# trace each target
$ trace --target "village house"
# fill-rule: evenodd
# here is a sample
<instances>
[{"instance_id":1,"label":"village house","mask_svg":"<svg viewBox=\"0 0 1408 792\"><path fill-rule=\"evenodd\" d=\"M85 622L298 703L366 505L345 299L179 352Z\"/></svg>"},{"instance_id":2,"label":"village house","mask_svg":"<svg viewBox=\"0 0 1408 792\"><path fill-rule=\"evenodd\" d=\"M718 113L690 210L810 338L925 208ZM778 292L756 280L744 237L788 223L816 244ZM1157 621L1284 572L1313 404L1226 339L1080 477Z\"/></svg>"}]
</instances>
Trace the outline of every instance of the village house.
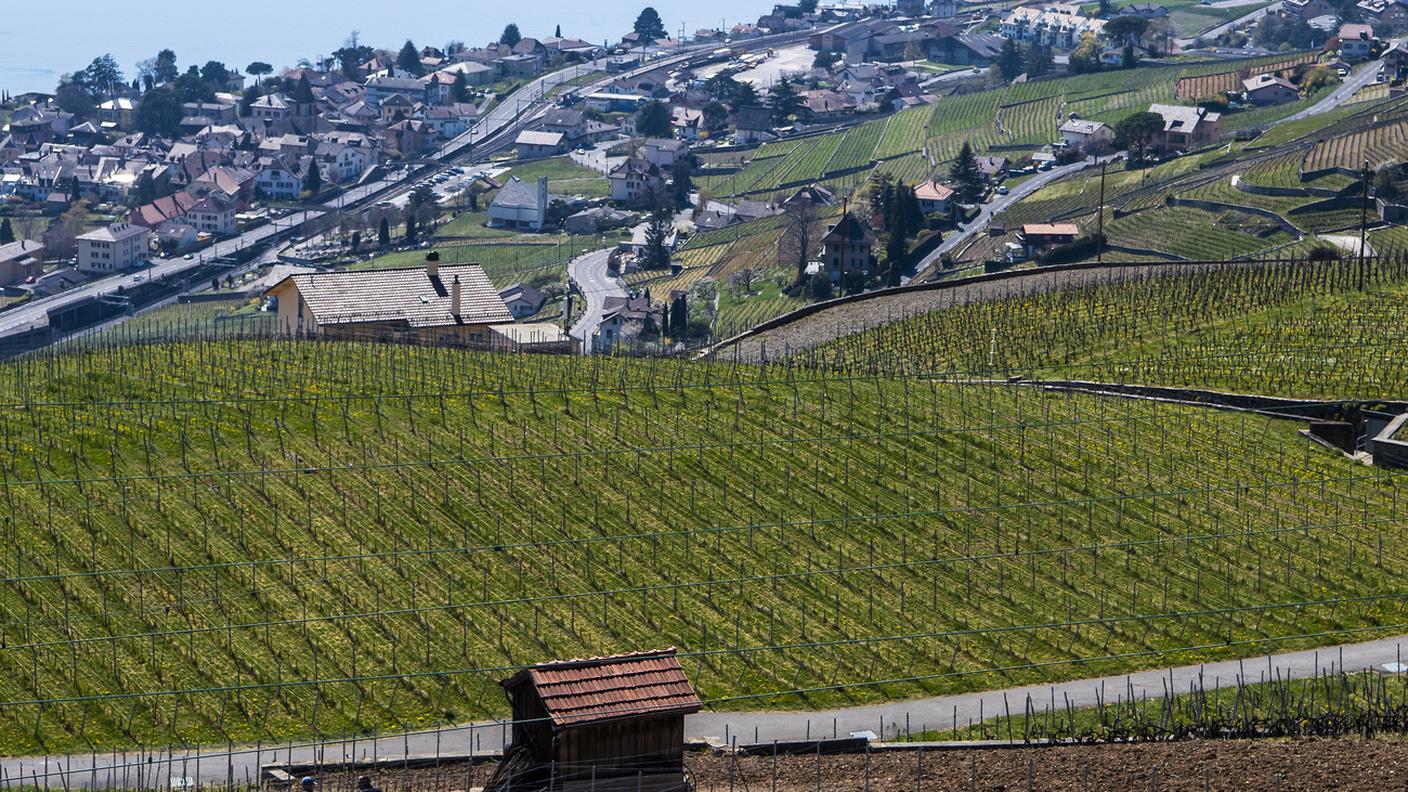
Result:
<instances>
[{"instance_id":1,"label":"village house","mask_svg":"<svg viewBox=\"0 0 1408 792\"><path fill-rule=\"evenodd\" d=\"M368 78L364 84L366 100L380 106L385 104L387 100L398 95L413 102L428 102L426 83L419 78L379 76Z\"/></svg>"},{"instance_id":2,"label":"village house","mask_svg":"<svg viewBox=\"0 0 1408 792\"><path fill-rule=\"evenodd\" d=\"M269 121L283 121L293 116L294 108L283 93L271 93L258 98L250 106L250 116L257 119Z\"/></svg>"},{"instance_id":3,"label":"village house","mask_svg":"<svg viewBox=\"0 0 1408 792\"><path fill-rule=\"evenodd\" d=\"M514 139L519 159L550 157L561 153L565 150L564 137L562 133L536 130L524 130Z\"/></svg>"},{"instance_id":4,"label":"village house","mask_svg":"<svg viewBox=\"0 0 1408 792\"><path fill-rule=\"evenodd\" d=\"M738 109L735 121L735 137L739 143L767 142L776 138L776 134L773 130L771 112L769 108L760 106L743 106Z\"/></svg>"},{"instance_id":5,"label":"village house","mask_svg":"<svg viewBox=\"0 0 1408 792\"><path fill-rule=\"evenodd\" d=\"M486 211L488 221L491 226L534 231L541 231L547 220L547 212L550 201L546 177L540 177L536 183L529 183L510 175L509 181L499 189Z\"/></svg>"},{"instance_id":6,"label":"village house","mask_svg":"<svg viewBox=\"0 0 1408 792\"><path fill-rule=\"evenodd\" d=\"M27 278L39 275L42 271L44 246L38 242L23 239L0 246L0 286L9 286L23 282Z\"/></svg>"},{"instance_id":7,"label":"village house","mask_svg":"<svg viewBox=\"0 0 1408 792\"><path fill-rule=\"evenodd\" d=\"M233 235L237 231L236 218L236 204L218 193L211 193L198 203L191 207L186 213L186 221L199 232L219 236Z\"/></svg>"},{"instance_id":8,"label":"village house","mask_svg":"<svg viewBox=\"0 0 1408 792\"><path fill-rule=\"evenodd\" d=\"M1160 115L1164 121L1164 127L1155 136L1151 146L1157 151L1163 153L1216 142L1220 135L1220 114L1198 107L1159 104L1150 105L1149 112Z\"/></svg>"},{"instance_id":9,"label":"village house","mask_svg":"<svg viewBox=\"0 0 1408 792\"><path fill-rule=\"evenodd\" d=\"M1257 105L1268 105L1294 101L1300 98L1300 93L1298 87L1283 78L1273 74L1261 74L1244 79L1242 83L1247 102Z\"/></svg>"},{"instance_id":10,"label":"village house","mask_svg":"<svg viewBox=\"0 0 1408 792\"><path fill-rule=\"evenodd\" d=\"M526 53L518 53L496 59L494 63L500 75L510 77L529 78L538 76L542 69L543 63L542 59Z\"/></svg>"},{"instance_id":11,"label":"village house","mask_svg":"<svg viewBox=\"0 0 1408 792\"><path fill-rule=\"evenodd\" d=\"M1408 75L1408 41L1401 41L1382 55L1383 73L1391 80L1401 80Z\"/></svg>"},{"instance_id":12,"label":"village house","mask_svg":"<svg viewBox=\"0 0 1408 792\"><path fill-rule=\"evenodd\" d=\"M587 117L583 111L569 108L553 108L544 114L541 124L543 132L560 134L566 145L573 146L585 137L587 126Z\"/></svg>"},{"instance_id":13,"label":"village house","mask_svg":"<svg viewBox=\"0 0 1408 792\"><path fill-rule=\"evenodd\" d=\"M689 146L687 142L681 140L665 139L647 139L637 152L640 157L662 169L668 170L673 168L677 161L689 155Z\"/></svg>"},{"instance_id":14,"label":"village house","mask_svg":"<svg viewBox=\"0 0 1408 792\"><path fill-rule=\"evenodd\" d=\"M1373 28L1366 24L1345 24L1340 29L1337 36L1340 43L1340 56L1350 62L1366 60L1372 57L1375 40Z\"/></svg>"},{"instance_id":15,"label":"village house","mask_svg":"<svg viewBox=\"0 0 1408 792\"><path fill-rule=\"evenodd\" d=\"M610 193L612 200L621 205L634 206L643 205L662 192L664 187L664 180L659 167L648 161L638 157L629 157L619 165L612 169L608 175L611 188Z\"/></svg>"},{"instance_id":16,"label":"village house","mask_svg":"<svg viewBox=\"0 0 1408 792\"><path fill-rule=\"evenodd\" d=\"M76 267L80 272L108 274L123 271L137 266L148 258L151 230L145 227L128 223L115 223L81 235L76 238L78 253Z\"/></svg>"},{"instance_id":17,"label":"village house","mask_svg":"<svg viewBox=\"0 0 1408 792\"><path fill-rule=\"evenodd\" d=\"M133 99L126 97L117 97L105 101L98 105L96 113L100 121L124 129L133 129L136 107L136 103Z\"/></svg>"},{"instance_id":18,"label":"village house","mask_svg":"<svg viewBox=\"0 0 1408 792\"><path fill-rule=\"evenodd\" d=\"M1068 244L1074 241L1079 233L1079 228L1076 224L1066 223L1055 224L1049 223L1043 224L1026 224L1022 226L1018 234L1019 242L1026 257L1031 257L1041 251L1057 245Z\"/></svg>"},{"instance_id":19,"label":"village house","mask_svg":"<svg viewBox=\"0 0 1408 792\"><path fill-rule=\"evenodd\" d=\"M869 227L850 212L846 212L822 237L819 257L820 271L825 271L833 283L841 283L847 273L870 272L874 265L873 249L877 239Z\"/></svg>"},{"instance_id":20,"label":"village house","mask_svg":"<svg viewBox=\"0 0 1408 792\"><path fill-rule=\"evenodd\" d=\"M649 299L643 296L632 295L627 297L608 296L603 299L602 320L591 339L592 349L599 353L607 353L625 337L637 336L653 328L654 318Z\"/></svg>"},{"instance_id":21,"label":"village house","mask_svg":"<svg viewBox=\"0 0 1408 792\"><path fill-rule=\"evenodd\" d=\"M1387 38L1394 35L1399 35L1408 30L1408 0L1360 0L1357 7L1364 22L1373 26L1376 31Z\"/></svg>"},{"instance_id":22,"label":"village house","mask_svg":"<svg viewBox=\"0 0 1408 792\"><path fill-rule=\"evenodd\" d=\"M499 295L515 320L522 319L537 313L542 307L546 300L546 295L540 290L532 286L520 282L512 285L500 291Z\"/></svg>"},{"instance_id":23,"label":"village house","mask_svg":"<svg viewBox=\"0 0 1408 792\"><path fill-rule=\"evenodd\" d=\"M1119 16L1134 16L1150 20L1167 18L1170 13L1167 7L1156 3L1148 2L1137 2L1121 8L1117 11Z\"/></svg>"},{"instance_id":24,"label":"village house","mask_svg":"<svg viewBox=\"0 0 1408 792\"><path fill-rule=\"evenodd\" d=\"M420 114L419 119L424 121L434 129L438 140L449 140L463 134L472 127L476 119L476 108L471 104L451 104L426 108Z\"/></svg>"},{"instance_id":25,"label":"village house","mask_svg":"<svg viewBox=\"0 0 1408 792\"><path fill-rule=\"evenodd\" d=\"M1083 119L1070 119L1061 125L1059 130L1062 137L1061 143L1065 148L1094 153L1103 151L1113 143L1113 129L1102 122Z\"/></svg>"},{"instance_id":26,"label":"village house","mask_svg":"<svg viewBox=\"0 0 1408 792\"><path fill-rule=\"evenodd\" d=\"M415 158L428 152L433 148L436 137L434 130L425 122L413 119L405 119L391 125L385 130L384 137L386 149L399 155L403 158Z\"/></svg>"},{"instance_id":27,"label":"village house","mask_svg":"<svg viewBox=\"0 0 1408 792\"><path fill-rule=\"evenodd\" d=\"M1322 16L1334 14L1336 10L1334 5L1328 0L1283 0L1281 13L1288 18L1303 21Z\"/></svg>"},{"instance_id":28,"label":"village house","mask_svg":"<svg viewBox=\"0 0 1408 792\"><path fill-rule=\"evenodd\" d=\"M273 199L297 199L304 189L306 175L296 161L278 157L267 157L260 160L255 182L256 193Z\"/></svg>"},{"instance_id":29,"label":"village house","mask_svg":"<svg viewBox=\"0 0 1408 792\"><path fill-rule=\"evenodd\" d=\"M351 270L291 274L265 292L277 305L276 331L285 335L456 345L487 348L491 325L512 322L513 317L478 264L440 265L437 251L427 253L425 266L375 270Z\"/></svg>"},{"instance_id":30,"label":"village house","mask_svg":"<svg viewBox=\"0 0 1408 792\"><path fill-rule=\"evenodd\" d=\"M202 200L187 192L177 192L129 210L128 223L150 229L155 229L166 222L183 219L190 209Z\"/></svg>"},{"instance_id":31,"label":"village house","mask_svg":"<svg viewBox=\"0 0 1408 792\"><path fill-rule=\"evenodd\" d=\"M955 194L954 189L930 179L913 188L921 210L927 215L951 216L955 205L953 198Z\"/></svg>"}]
</instances>

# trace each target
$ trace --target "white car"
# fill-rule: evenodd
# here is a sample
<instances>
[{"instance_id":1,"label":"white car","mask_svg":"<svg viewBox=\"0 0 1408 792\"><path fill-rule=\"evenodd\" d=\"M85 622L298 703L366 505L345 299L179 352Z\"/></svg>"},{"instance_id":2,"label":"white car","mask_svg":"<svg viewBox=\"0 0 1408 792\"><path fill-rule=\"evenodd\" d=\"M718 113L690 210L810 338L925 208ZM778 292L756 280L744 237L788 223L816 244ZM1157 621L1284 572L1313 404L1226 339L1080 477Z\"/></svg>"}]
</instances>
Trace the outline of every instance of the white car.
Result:
<instances>
[{"instance_id":1,"label":"white car","mask_svg":"<svg viewBox=\"0 0 1408 792\"><path fill-rule=\"evenodd\" d=\"M1009 194L1009 190L1007 186L1003 185L997 187L996 191L998 195L1005 195Z\"/></svg>"}]
</instances>

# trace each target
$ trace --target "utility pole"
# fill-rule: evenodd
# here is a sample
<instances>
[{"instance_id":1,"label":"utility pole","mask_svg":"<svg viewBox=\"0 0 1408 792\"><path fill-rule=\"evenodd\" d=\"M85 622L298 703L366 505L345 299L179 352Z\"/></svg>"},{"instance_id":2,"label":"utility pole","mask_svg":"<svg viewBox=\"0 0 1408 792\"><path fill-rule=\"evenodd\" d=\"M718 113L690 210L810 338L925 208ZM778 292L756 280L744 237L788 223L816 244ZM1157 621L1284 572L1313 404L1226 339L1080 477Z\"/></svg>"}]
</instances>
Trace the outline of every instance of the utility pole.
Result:
<instances>
[{"instance_id":1,"label":"utility pole","mask_svg":"<svg viewBox=\"0 0 1408 792\"><path fill-rule=\"evenodd\" d=\"M1369 199L1370 168L1368 159L1363 160L1362 181L1362 192L1359 255L1358 289L1362 291L1364 287L1367 226L1367 218Z\"/></svg>"},{"instance_id":2,"label":"utility pole","mask_svg":"<svg viewBox=\"0 0 1408 792\"><path fill-rule=\"evenodd\" d=\"M1103 246L1104 242L1103 229L1103 220L1105 204L1105 180L1107 163L1102 161L1100 173L1100 190L1097 223L1097 263L1102 263L1103 259Z\"/></svg>"}]
</instances>

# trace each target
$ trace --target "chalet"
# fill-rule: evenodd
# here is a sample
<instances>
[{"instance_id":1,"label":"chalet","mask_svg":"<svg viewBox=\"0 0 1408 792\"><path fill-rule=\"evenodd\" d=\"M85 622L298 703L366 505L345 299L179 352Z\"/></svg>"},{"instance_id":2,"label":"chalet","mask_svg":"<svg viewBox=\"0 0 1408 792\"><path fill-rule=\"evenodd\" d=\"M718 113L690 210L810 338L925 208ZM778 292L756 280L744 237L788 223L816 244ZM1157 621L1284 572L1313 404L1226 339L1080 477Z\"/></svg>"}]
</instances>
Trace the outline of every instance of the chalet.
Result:
<instances>
[{"instance_id":1,"label":"chalet","mask_svg":"<svg viewBox=\"0 0 1408 792\"><path fill-rule=\"evenodd\" d=\"M1091 152L1102 151L1112 144L1114 135L1112 127L1101 122L1083 119L1070 119L1061 125L1059 130L1062 137L1062 145L1069 149Z\"/></svg>"},{"instance_id":2,"label":"chalet","mask_svg":"<svg viewBox=\"0 0 1408 792\"><path fill-rule=\"evenodd\" d=\"M822 247L819 256L820 271L826 272L833 283L842 283L847 272L870 272L874 263L873 248L876 242L876 237L869 227L848 211L826 231L821 240Z\"/></svg>"},{"instance_id":3,"label":"chalet","mask_svg":"<svg viewBox=\"0 0 1408 792\"><path fill-rule=\"evenodd\" d=\"M562 153L565 149L564 137L562 133L537 130L523 130L514 141L520 159L548 157Z\"/></svg>"},{"instance_id":4,"label":"chalet","mask_svg":"<svg viewBox=\"0 0 1408 792\"><path fill-rule=\"evenodd\" d=\"M1357 7L1364 22L1373 25L1376 30L1389 35L1400 34L1408 30L1408 0L1360 0Z\"/></svg>"},{"instance_id":5,"label":"chalet","mask_svg":"<svg viewBox=\"0 0 1408 792\"><path fill-rule=\"evenodd\" d=\"M988 180L996 182L1004 178L1009 170L1009 160L1005 157L994 155L984 155L975 158L978 168Z\"/></svg>"},{"instance_id":6,"label":"chalet","mask_svg":"<svg viewBox=\"0 0 1408 792\"><path fill-rule=\"evenodd\" d=\"M1150 105L1149 112L1160 115L1164 121L1163 129L1156 134L1153 143L1153 148L1160 152L1179 150L1215 142L1220 137L1220 114L1198 107L1157 104Z\"/></svg>"},{"instance_id":7,"label":"chalet","mask_svg":"<svg viewBox=\"0 0 1408 792\"><path fill-rule=\"evenodd\" d=\"M1408 75L1408 42L1400 41L1393 47L1385 52L1382 57L1384 73L1391 79L1400 80Z\"/></svg>"},{"instance_id":8,"label":"chalet","mask_svg":"<svg viewBox=\"0 0 1408 792\"><path fill-rule=\"evenodd\" d=\"M938 183L932 179L917 185L914 189L920 208L925 214L946 216L951 214L955 204L953 200L955 193L953 188Z\"/></svg>"},{"instance_id":9,"label":"chalet","mask_svg":"<svg viewBox=\"0 0 1408 792\"><path fill-rule=\"evenodd\" d=\"M1257 105L1265 105L1278 104L1297 100L1301 96L1298 87L1281 77L1271 74L1261 74L1247 78L1242 81L1244 93L1248 102Z\"/></svg>"},{"instance_id":10,"label":"chalet","mask_svg":"<svg viewBox=\"0 0 1408 792\"><path fill-rule=\"evenodd\" d=\"M686 106L674 105L671 107L672 127L675 136L682 140L689 141L694 141L706 136L707 131L704 125L702 110Z\"/></svg>"},{"instance_id":11,"label":"chalet","mask_svg":"<svg viewBox=\"0 0 1408 792\"><path fill-rule=\"evenodd\" d=\"M603 299L602 320L591 340L593 350L600 353L609 352L622 337L638 334L651 328L654 321L649 299L642 296L631 296L627 297L609 296Z\"/></svg>"},{"instance_id":12,"label":"chalet","mask_svg":"<svg viewBox=\"0 0 1408 792\"><path fill-rule=\"evenodd\" d=\"M548 194L546 177L540 177L534 185L516 178L510 175L509 181L500 188L487 210L488 223L492 226L540 232L547 220L547 211L550 199Z\"/></svg>"},{"instance_id":13,"label":"chalet","mask_svg":"<svg viewBox=\"0 0 1408 792\"><path fill-rule=\"evenodd\" d=\"M28 240L18 240L18 241L0 246L0 286L7 286L19 283L30 277L41 275L44 248L42 244Z\"/></svg>"},{"instance_id":14,"label":"chalet","mask_svg":"<svg viewBox=\"0 0 1408 792\"><path fill-rule=\"evenodd\" d=\"M664 180L659 167L653 163L638 157L629 157L619 165L612 169L608 175L611 187L611 199L621 205L634 206L644 205L663 190Z\"/></svg>"},{"instance_id":15,"label":"chalet","mask_svg":"<svg viewBox=\"0 0 1408 792\"><path fill-rule=\"evenodd\" d=\"M148 257L151 232L147 227L125 223L115 223L76 237L78 251L76 267L79 271L87 273L110 273L122 271L136 266Z\"/></svg>"},{"instance_id":16,"label":"chalet","mask_svg":"<svg viewBox=\"0 0 1408 792\"><path fill-rule=\"evenodd\" d=\"M848 94L829 89L818 89L804 92L801 96L803 104L803 115L812 122L838 119L855 112L859 104Z\"/></svg>"},{"instance_id":17,"label":"chalet","mask_svg":"<svg viewBox=\"0 0 1408 792\"><path fill-rule=\"evenodd\" d=\"M512 322L513 317L478 264L440 265L437 251L427 253L425 266L376 270L352 270L291 274L265 292L277 305L277 332L288 335L403 341L412 343L449 344L488 348L491 325Z\"/></svg>"}]
</instances>

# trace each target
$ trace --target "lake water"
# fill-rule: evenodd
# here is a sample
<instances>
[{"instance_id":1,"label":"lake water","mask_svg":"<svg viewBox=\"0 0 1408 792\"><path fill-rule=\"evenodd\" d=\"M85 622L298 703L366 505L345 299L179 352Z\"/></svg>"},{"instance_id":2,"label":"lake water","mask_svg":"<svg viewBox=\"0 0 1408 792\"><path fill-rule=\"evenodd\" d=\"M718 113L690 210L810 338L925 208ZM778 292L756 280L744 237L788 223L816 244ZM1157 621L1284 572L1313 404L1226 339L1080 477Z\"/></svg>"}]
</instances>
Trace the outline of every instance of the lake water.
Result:
<instances>
[{"instance_id":1,"label":"lake water","mask_svg":"<svg viewBox=\"0 0 1408 792\"><path fill-rule=\"evenodd\" d=\"M616 41L629 30L642 5L582 0L517 0L513 2L430 0L246 0L236 3L161 0L138 9L106 0L3 0L6 7L0 15L0 91L52 91L61 74L83 68L97 55L112 52L130 81L136 72L135 64L165 47L176 51L180 68L214 59L241 70L257 59L278 67L294 65L301 58L313 59L339 48L353 30L359 31L363 44L395 50L409 37L419 46L441 46L454 39L478 46L497 39L506 23L516 22L524 36L549 37L560 24L564 35L594 42ZM753 21L771 8L772 0L650 0L672 34L740 22Z\"/></svg>"}]
</instances>

